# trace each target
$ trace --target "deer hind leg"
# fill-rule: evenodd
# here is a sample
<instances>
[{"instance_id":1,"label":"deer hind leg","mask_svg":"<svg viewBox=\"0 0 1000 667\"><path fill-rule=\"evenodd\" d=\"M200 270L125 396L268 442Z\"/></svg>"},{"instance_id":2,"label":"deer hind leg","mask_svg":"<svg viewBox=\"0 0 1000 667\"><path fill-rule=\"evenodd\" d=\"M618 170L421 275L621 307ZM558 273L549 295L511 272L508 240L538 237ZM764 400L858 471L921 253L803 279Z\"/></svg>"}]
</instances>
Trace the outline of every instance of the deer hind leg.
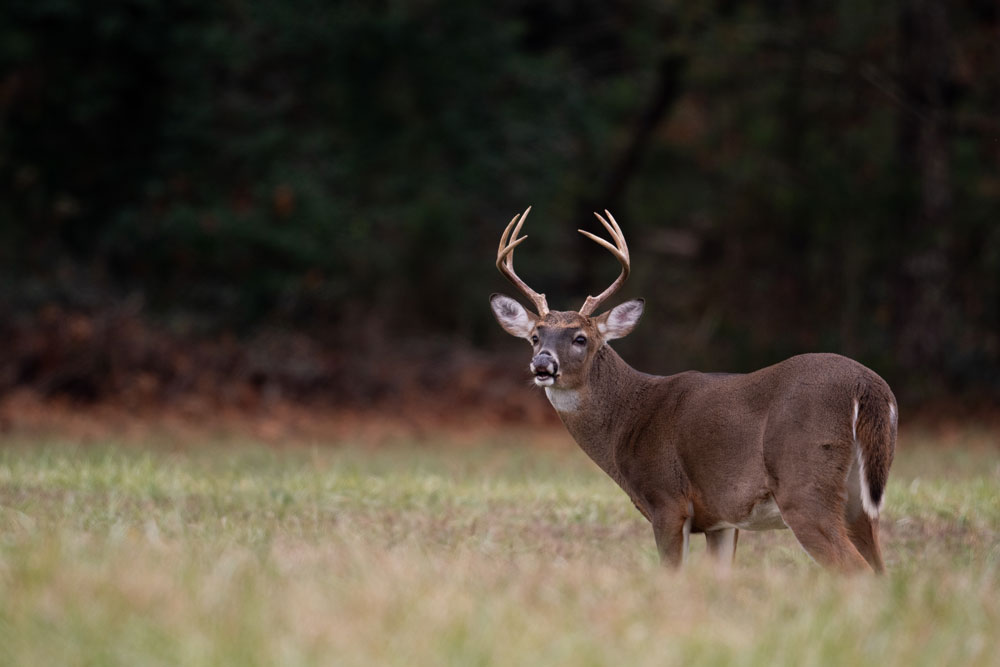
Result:
<instances>
[{"instance_id":1,"label":"deer hind leg","mask_svg":"<svg viewBox=\"0 0 1000 667\"><path fill-rule=\"evenodd\" d=\"M882 574L886 571L882 557L878 533L878 525L877 520L873 520L862 511L853 521L848 523L848 536L855 547L877 574Z\"/></svg>"},{"instance_id":2,"label":"deer hind leg","mask_svg":"<svg viewBox=\"0 0 1000 667\"><path fill-rule=\"evenodd\" d=\"M826 567L846 572L871 570L869 564L849 537L839 489L823 489L824 485L811 486L807 484L794 489L780 489L775 492L775 499L785 523L792 531L801 545L814 560Z\"/></svg>"},{"instance_id":3,"label":"deer hind leg","mask_svg":"<svg viewBox=\"0 0 1000 667\"><path fill-rule=\"evenodd\" d=\"M783 520L812 558L825 567L842 571L871 571L871 567L850 538L846 518L847 506L850 498L845 488L853 459L853 450L842 443L813 442L803 439L806 445L779 448L786 455L773 458L769 470L773 486L772 492Z\"/></svg>"},{"instance_id":4,"label":"deer hind leg","mask_svg":"<svg viewBox=\"0 0 1000 667\"><path fill-rule=\"evenodd\" d=\"M847 501L845 507L845 519L848 531L848 536L855 547L873 569L878 573L884 573L885 569L881 553L878 531L878 520L870 518L863 508L859 465L855 459L847 478Z\"/></svg>"},{"instance_id":5,"label":"deer hind leg","mask_svg":"<svg viewBox=\"0 0 1000 667\"><path fill-rule=\"evenodd\" d=\"M705 532L708 553L721 567L728 568L733 564L735 557L735 552L738 539L738 530L735 527Z\"/></svg>"}]
</instances>

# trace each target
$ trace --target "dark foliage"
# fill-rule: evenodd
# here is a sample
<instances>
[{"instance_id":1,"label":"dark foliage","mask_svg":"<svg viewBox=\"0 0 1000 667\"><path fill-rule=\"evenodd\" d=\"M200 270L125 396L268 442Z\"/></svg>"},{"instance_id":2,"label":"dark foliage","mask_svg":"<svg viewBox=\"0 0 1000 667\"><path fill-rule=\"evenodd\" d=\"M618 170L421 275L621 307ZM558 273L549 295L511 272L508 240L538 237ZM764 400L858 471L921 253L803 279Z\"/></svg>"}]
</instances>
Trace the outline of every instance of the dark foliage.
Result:
<instances>
[{"instance_id":1,"label":"dark foliage","mask_svg":"<svg viewBox=\"0 0 1000 667\"><path fill-rule=\"evenodd\" d=\"M616 274L615 261L575 233L595 208L611 208L627 233L635 270L627 294L647 296L649 319L625 345L630 359L660 373L687 368L748 370L802 350L839 351L869 363L911 398L958 391L1000 392L1000 21L992 2L904 0L873 5L854 2L578 3L321 2L314 0L208 3L185 0L9 0L0 7L0 305L7 318L52 307L93 314L109 302L139 303L146 316L184 336L296 328L342 349L358 338L448 338L482 344L499 338L486 306L486 295L504 286L492 265L498 236L509 218L531 202L530 241L518 254L519 271L558 308L575 308Z\"/></svg>"}]
</instances>

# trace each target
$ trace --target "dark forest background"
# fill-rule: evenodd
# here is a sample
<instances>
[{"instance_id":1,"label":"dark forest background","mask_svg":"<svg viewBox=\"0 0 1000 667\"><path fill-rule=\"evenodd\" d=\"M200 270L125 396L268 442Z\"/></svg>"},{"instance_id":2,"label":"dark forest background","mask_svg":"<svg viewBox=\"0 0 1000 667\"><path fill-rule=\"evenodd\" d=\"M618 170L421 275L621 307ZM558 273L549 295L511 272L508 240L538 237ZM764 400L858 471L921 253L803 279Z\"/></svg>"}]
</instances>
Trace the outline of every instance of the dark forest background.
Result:
<instances>
[{"instance_id":1,"label":"dark forest background","mask_svg":"<svg viewBox=\"0 0 1000 667\"><path fill-rule=\"evenodd\" d=\"M507 363L527 364L527 348L509 341L492 319L486 298L492 291L514 292L493 267L499 235L510 218L532 203L517 271L557 309L574 309L618 274L614 258L574 231L599 228L590 211L609 208L625 230L634 272L622 296L647 298L646 322L618 347L632 364L649 371L750 370L802 351L837 351L877 369L909 403L949 396L991 401L1000 396L1000 9L994 0L623 2L336 2L273 0L6 0L0 7L0 392L21 389L88 400L119 396L158 399L201 391L239 402L270 393L366 406L394 400L404 392L478 391L501 375L524 379Z\"/></svg>"}]
</instances>

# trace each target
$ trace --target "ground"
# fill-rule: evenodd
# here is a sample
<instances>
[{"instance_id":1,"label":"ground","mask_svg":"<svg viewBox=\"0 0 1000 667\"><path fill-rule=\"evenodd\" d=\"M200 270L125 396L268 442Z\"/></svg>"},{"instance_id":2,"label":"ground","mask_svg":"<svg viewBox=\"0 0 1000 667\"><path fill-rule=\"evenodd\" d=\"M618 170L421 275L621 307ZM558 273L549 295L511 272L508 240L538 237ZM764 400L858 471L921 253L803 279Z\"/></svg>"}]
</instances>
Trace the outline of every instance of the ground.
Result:
<instances>
[{"instance_id":1,"label":"ground","mask_svg":"<svg viewBox=\"0 0 1000 667\"><path fill-rule=\"evenodd\" d=\"M691 565L681 572L665 572L657 563L651 530L624 495L559 431L505 429L360 439L305 440L276 447L254 437L172 432L90 436L13 432L0 437L0 661L4 665L71 664L606 665L772 664L996 665L1000 647L1000 455L994 433L971 428L944 433L904 432L888 488L882 523L888 576L844 577L822 571L807 558L788 531L741 534L735 569L723 576L709 565L702 538L693 539Z\"/></svg>"}]
</instances>

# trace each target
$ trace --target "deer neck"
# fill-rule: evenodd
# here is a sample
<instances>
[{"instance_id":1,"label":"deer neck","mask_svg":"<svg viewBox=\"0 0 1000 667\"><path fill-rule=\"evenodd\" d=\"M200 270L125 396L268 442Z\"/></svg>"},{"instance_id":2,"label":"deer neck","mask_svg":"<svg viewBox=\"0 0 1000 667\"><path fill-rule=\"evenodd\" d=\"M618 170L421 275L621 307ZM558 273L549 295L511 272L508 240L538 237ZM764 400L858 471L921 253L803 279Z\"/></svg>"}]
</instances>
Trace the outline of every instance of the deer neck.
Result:
<instances>
[{"instance_id":1,"label":"deer neck","mask_svg":"<svg viewBox=\"0 0 1000 667\"><path fill-rule=\"evenodd\" d=\"M589 457L621 486L622 480L614 461L614 448L632 421L629 415L638 409L653 377L633 369L605 343L596 353L585 382L581 387L570 389L551 387L545 389L548 398L572 436Z\"/></svg>"}]
</instances>

